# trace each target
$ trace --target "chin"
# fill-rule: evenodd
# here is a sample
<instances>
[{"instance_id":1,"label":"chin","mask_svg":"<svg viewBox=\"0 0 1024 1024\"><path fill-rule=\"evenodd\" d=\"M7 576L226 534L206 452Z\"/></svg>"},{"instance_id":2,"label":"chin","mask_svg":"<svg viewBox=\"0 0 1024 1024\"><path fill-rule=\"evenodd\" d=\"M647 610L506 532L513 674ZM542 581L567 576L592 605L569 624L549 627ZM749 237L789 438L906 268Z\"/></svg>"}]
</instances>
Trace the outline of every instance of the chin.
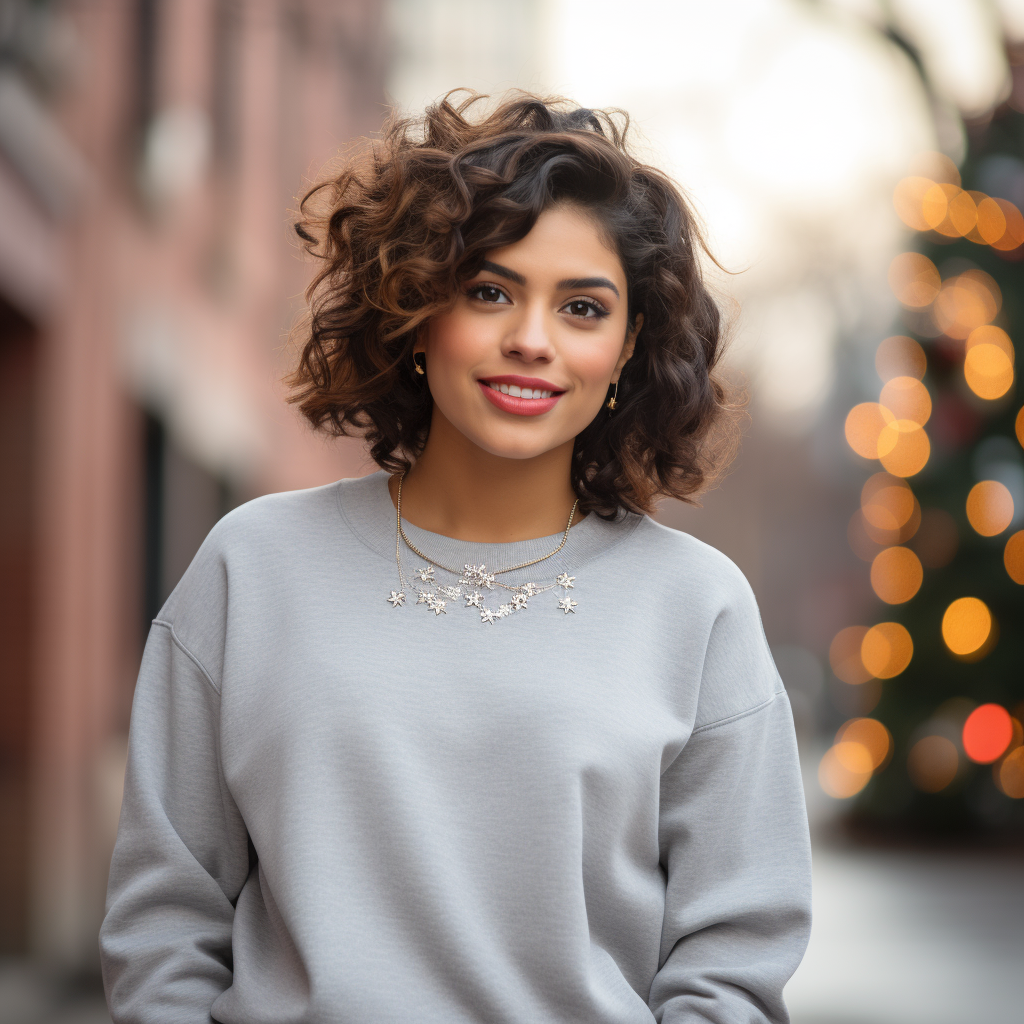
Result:
<instances>
[{"instance_id":1,"label":"chin","mask_svg":"<svg viewBox=\"0 0 1024 1024\"><path fill-rule=\"evenodd\" d=\"M537 457L565 443L566 439L560 438L541 439L521 437L517 438L508 436L496 437L491 436L484 438L471 438L480 448L497 457L509 459L526 460Z\"/></svg>"}]
</instances>

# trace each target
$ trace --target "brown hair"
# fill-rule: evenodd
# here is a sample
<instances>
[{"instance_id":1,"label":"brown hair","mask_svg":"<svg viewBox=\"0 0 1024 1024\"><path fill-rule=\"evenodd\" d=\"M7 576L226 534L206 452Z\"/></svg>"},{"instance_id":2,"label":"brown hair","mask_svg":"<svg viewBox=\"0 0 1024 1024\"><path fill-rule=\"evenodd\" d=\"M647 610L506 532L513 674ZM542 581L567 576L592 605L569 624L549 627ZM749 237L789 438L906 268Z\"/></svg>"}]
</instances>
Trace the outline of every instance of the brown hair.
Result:
<instances>
[{"instance_id":1,"label":"brown hair","mask_svg":"<svg viewBox=\"0 0 1024 1024\"><path fill-rule=\"evenodd\" d=\"M340 175L315 186L303 197L295 230L322 264L308 290L309 314L303 325L301 358L289 381L293 400L314 426L336 435L363 434L377 465L392 472L403 472L424 448L433 402L411 359L416 330L430 317L450 307L461 282L476 274L487 252L524 238L546 207L567 201L591 211L617 249L628 282L628 320L645 317L633 355L621 372L615 413L604 409L575 439L571 480L583 509L611 519L622 509L650 513L659 494L690 500L727 457L729 445L717 429L728 407L725 388L712 372L721 353L721 313L703 281L699 252L708 252L694 215L672 180L629 155L625 142L628 120L622 112L594 111L520 92L474 120L471 108L485 97L472 94L455 104L451 93L417 119L391 118L378 141L348 161Z\"/></svg>"}]
</instances>

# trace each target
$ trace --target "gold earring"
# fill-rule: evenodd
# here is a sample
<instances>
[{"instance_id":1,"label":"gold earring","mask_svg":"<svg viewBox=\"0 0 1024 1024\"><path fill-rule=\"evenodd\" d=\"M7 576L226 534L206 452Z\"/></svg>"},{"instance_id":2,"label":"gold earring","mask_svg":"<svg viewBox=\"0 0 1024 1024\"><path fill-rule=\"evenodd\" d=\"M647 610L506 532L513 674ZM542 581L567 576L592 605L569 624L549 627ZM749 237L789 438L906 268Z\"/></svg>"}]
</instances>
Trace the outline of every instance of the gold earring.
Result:
<instances>
[{"instance_id":1,"label":"gold earring","mask_svg":"<svg viewBox=\"0 0 1024 1024\"><path fill-rule=\"evenodd\" d=\"M425 374L425 353L413 353L413 360L416 373L421 375ZM422 364L418 359L419 355L423 357Z\"/></svg>"},{"instance_id":2,"label":"gold earring","mask_svg":"<svg viewBox=\"0 0 1024 1024\"><path fill-rule=\"evenodd\" d=\"M606 406L610 411L614 411L616 407L618 381L615 381L614 386L614 391L612 395L607 401Z\"/></svg>"}]
</instances>

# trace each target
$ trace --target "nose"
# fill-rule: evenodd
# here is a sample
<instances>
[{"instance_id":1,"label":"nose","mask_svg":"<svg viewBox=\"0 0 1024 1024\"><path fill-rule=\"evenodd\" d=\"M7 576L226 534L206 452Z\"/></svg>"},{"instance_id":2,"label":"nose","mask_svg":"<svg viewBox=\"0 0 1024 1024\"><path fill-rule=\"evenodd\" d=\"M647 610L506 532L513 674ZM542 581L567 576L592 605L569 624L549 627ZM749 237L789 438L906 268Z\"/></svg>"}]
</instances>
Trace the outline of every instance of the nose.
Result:
<instances>
[{"instance_id":1,"label":"nose","mask_svg":"<svg viewBox=\"0 0 1024 1024\"><path fill-rule=\"evenodd\" d=\"M524 305L520 317L516 319L502 340L502 355L526 362L551 362L555 357L555 347L548 312L541 303Z\"/></svg>"}]
</instances>

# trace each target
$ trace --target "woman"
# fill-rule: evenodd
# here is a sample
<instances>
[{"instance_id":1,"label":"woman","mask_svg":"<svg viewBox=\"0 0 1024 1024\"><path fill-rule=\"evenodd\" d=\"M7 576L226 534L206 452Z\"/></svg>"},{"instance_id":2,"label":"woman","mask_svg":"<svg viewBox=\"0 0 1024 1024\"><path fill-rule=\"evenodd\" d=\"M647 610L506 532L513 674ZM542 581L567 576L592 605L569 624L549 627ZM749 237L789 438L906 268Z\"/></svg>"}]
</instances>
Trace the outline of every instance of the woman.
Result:
<instances>
[{"instance_id":1,"label":"woman","mask_svg":"<svg viewBox=\"0 0 1024 1024\"><path fill-rule=\"evenodd\" d=\"M802 956L809 928L809 843L790 711L746 579L722 553L647 517L659 495L692 496L715 466L715 427L725 410L725 393L711 374L719 352L719 313L700 279L700 237L685 202L669 179L631 158L613 117L520 95L484 117L447 100L428 111L422 125L394 122L370 153L307 197L298 231L321 261L294 396L312 423L336 433L361 431L381 472L311 490L263 497L218 523L152 627L135 696L125 797L100 946L113 1020L483 1024L786 1021L781 990Z\"/></svg>"}]
</instances>

